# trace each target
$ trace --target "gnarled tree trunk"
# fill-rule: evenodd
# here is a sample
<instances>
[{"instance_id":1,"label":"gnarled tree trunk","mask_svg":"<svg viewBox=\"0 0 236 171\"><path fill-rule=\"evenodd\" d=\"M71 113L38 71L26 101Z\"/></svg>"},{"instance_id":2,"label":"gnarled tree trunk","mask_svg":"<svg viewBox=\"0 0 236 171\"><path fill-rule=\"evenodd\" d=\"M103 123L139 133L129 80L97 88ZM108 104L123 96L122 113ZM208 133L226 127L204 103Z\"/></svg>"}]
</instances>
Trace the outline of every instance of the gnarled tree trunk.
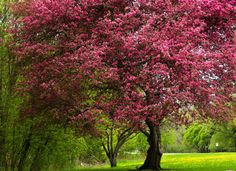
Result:
<instances>
[{"instance_id":1,"label":"gnarled tree trunk","mask_svg":"<svg viewBox=\"0 0 236 171\"><path fill-rule=\"evenodd\" d=\"M141 170L160 170L161 168L160 163L162 155L162 153L160 149L161 136L160 131L160 127L155 125L149 121L146 121L148 127L150 131L150 133L148 134L146 134L148 138L149 148L147 152L147 155L144 164L138 169Z\"/></svg>"}]
</instances>

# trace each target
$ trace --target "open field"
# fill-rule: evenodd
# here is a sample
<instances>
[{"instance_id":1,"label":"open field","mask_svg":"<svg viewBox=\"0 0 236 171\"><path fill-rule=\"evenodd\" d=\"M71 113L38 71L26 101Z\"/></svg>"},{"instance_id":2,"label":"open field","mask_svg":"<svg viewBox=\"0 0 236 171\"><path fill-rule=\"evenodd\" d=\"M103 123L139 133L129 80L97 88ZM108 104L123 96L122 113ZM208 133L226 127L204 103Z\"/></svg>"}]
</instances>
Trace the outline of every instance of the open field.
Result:
<instances>
[{"instance_id":1,"label":"open field","mask_svg":"<svg viewBox=\"0 0 236 171\"><path fill-rule=\"evenodd\" d=\"M171 171L225 171L236 171L236 153L194 153L190 154L164 154L162 160L162 168ZM136 160L118 160L118 167L113 169L110 168L109 165L96 166L83 168L79 168L73 171L107 171L111 170L118 171L123 171L134 170L143 163L143 159L138 159Z\"/></svg>"}]
</instances>

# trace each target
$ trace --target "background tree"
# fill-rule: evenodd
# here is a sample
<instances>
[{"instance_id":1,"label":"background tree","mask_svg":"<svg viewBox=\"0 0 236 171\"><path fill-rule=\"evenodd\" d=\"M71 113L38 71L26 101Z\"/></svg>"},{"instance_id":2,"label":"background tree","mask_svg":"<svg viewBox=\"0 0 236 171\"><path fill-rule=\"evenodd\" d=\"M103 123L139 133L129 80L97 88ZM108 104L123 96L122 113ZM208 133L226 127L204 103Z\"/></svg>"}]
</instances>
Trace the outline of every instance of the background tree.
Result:
<instances>
[{"instance_id":1,"label":"background tree","mask_svg":"<svg viewBox=\"0 0 236 171\"><path fill-rule=\"evenodd\" d=\"M117 159L120 148L128 141L133 138L135 137L131 135L135 134L133 133L135 132L133 127L127 127L119 125L115 125L114 122L115 121L112 121L110 126L106 126L106 130L103 132L105 132L103 136L104 138L102 139L104 139L102 143L103 148L108 158L109 158L111 168L112 167L116 167L117 165Z\"/></svg>"},{"instance_id":2,"label":"background tree","mask_svg":"<svg viewBox=\"0 0 236 171\"><path fill-rule=\"evenodd\" d=\"M184 134L184 139L185 143L191 146L196 149L197 149L198 152L208 152L209 147L211 138L214 133L214 126L211 124L199 124L198 123L191 125L186 131L185 136Z\"/></svg>"},{"instance_id":3,"label":"background tree","mask_svg":"<svg viewBox=\"0 0 236 171\"><path fill-rule=\"evenodd\" d=\"M18 130L17 129L16 121L19 110L18 108L22 101L16 91L18 76L18 67L16 63L17 61L17 57L13 55L9 49L9 43L12 39L10 35L7 31L9 24L9 20L12 16L9 3L14 1L1 0L0 3L0 169L5 170L9 168L14 167L15 163L15 151L21 136L17 135Z\"/></svg>"},{"instance_id":4,"label":"background tree","mask_svg":"<svg viewBox=\"0 0 236 171\"><path fill-rule=\"evenodd\" d=\"M188 145L184 144L184 137L186 133L186 126L175 125L168 122L164 122L164 125L162 122L162 126L161 131L162 132L161 137L161 148L164 153L188 153L193 152L196 150L192 148L187 146Z\"/></svg>"},{"instance_id":5,"label":"background tree","mask_svg":"<svg viewBox=\"0 0 236 171\"><path fill-rule=\"evenodd\" d=\"M51 112L46 105L38 100L37 95L40 90L35 88L30 94L26 92L21 91L21 94L18 90L23 89L22 82L27 81L24 77L23 70L24 67L28 67L27 61L22 61L19 56L15 55L13 48L17 45L17 43L9 31L10 25L12 30L18 28L17 23L14 23L15 17L12 13L12 6L15 1L10 1L2 0L0 3L0 170L45 170L51 167L54 170L58 170L69 165L75 164L75 161L80 154L77 147L81 140L75 135L75 131L73 127L65 126L66 121L60 122L60 118L53 118Z\"/></svg>"},{"instance_id":6,"label":"background tree","mask_svg":"<svg viewBox=\"0 0 236 171\"><path fill-rule=\"evenodd\" d=\"M232 121L228 123L224 123L217 125L216 126L215 131L211 138L210 143L209 150L214 152L217 151L236 151L236 137L235 139L236 133L236 123L234 119L233 121Z\"/></svg>"}]
</instances>

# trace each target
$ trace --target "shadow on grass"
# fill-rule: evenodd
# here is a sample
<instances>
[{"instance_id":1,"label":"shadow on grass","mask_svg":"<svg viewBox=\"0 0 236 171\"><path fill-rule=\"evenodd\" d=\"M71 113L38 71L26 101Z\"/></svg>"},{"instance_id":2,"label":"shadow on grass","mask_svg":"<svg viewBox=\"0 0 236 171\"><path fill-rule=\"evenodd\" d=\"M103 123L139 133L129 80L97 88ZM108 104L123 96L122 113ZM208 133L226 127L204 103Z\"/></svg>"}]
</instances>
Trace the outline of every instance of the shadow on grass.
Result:
<instances>
[{"instance_id":1,"label":"shadow on grass","mask_svg":"<svg viewBox=\"0 0 236 171\"><path fill-rule=\"evenodd\" d=\"M138 171L138 169L136 169L135 165L132 169L132 167L124 168L126 167L120 168L85 168L70 170L71 171ZM170 168L166 169L164 168L159 171L201 171L199 170L206 171L214 171L212 170L211 170L203 168L204 169L199 168L191 169L188 168L180 169L181 168L169 169ZM215 169L217 170L213 170L216 171L227 171L224 169ZM154 171L152 170L144 170L147 171ZM236 171L236 170L232 170L232 171Z\"/></svg>"},{"instance_id":2,"label":"shadow on grass","mask_svg":"<svg viewBox=\"0 0 236 171\"><path fill-rule=\"evenodd\" d=\"M138 171L138 167L135 165L136 166L131 167L133 166L118 168L84 168L73 170L70 171ZM164 168L159 171L173 171L182 170L180 169L166 169ZM150 170L144 170L147 171L152 171Z\"/></svg>"}]
</instances>

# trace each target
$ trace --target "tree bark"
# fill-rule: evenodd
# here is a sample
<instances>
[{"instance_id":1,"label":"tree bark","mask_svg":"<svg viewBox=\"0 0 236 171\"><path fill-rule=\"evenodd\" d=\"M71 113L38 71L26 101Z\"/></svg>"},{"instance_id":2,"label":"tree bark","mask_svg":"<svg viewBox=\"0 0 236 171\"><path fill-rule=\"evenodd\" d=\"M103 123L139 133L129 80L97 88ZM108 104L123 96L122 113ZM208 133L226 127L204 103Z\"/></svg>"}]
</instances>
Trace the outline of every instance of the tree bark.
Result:
<instances>
[{"instance_id":1,"label":"tree bark","mask_svg":"<svg viewBox=\"0 0 236 171\"><path fill-rule=\"evenodd\" d=\"M25 161L27 156L28 150L29 152L30 146L32 144L30 144L32 133L33 132L30 132L26 139L25 140L25 141L22 148L21 153L20 159L18 164L17 167L18 171L23 171L24 169Z\"/></svg>"},{"instance_id":2,"label":"tree bark","mask_svg":"<svg viewBox=\"0 0 236 171\"><path fill-rule=\"evenodd\" d=\"M150 146L149 147L148 152L147 150L147 155L144 164L138 169L141 170L161 170L160 161L161 161L162 153L160 149L161 136L160 131L160 127L155 125L151 122L150 121L146 121L148 127L150 131L149 135L147 140Z\"/></svg>"},{"instance_id":3,"label":"tree bark","mask_svg":"<svg viewBox=\"0 0 236 171\"><path fill-rule=\"evenodd\" d=\"M110 164L111 167L116 167L117 165L116 156L112 156L109 158Z\"/></svg>"}]
</instances>

